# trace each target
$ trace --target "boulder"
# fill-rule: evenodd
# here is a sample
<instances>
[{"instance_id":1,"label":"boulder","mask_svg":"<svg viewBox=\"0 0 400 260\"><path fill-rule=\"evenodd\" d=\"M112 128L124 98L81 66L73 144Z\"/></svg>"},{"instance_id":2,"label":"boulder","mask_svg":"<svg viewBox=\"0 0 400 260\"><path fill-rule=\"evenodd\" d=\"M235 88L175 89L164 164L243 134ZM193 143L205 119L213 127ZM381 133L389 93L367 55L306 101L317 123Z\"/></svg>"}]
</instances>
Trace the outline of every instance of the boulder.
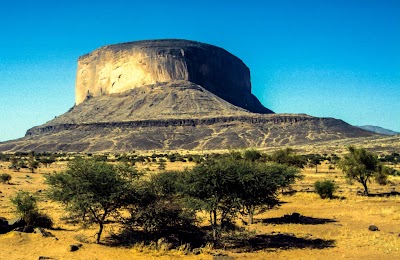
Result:
<instances>
[{"instance_id":1,"label":"boulder","mask_svg":"<svg viewBox=\"0 0 400 260\"><path fill-rule=\"evenodd\" d=\"M0 225L8 225L8 220L6 218L2 217L0 217Z\"/></svg>"},{"instance_id":2,"label":"boulder","mask_svg":"<svg viewBox=\"0 0 400 260\"><path fill-rule=\"evenodd\" d=\"M202 251L201 248L194 248L192 251L192 252L194 255L198 255L201 254Z\"/></svg>"},{"instance_id":3,"label":"boulder","mask_svg":"<svg viewBox=\"0 0 400 260\"><path fill-rule=\"evenodd\" d=\"M7 220L6 220L2 218L0 218L0 234L4 234L9 232L10 230L11 232L11 229L9 225L8 224Z\"/></svg>"},{"instance_id":4,"label":"boulder","mask_svg":"<svg viewBox=\"0 0 400 260\"><path fill-rule=\"evenodd\" d=\"M370 225L368 229L371 231L379 231L379 228L378 227L374 225Z\"/></svg>"},{"instance_id":5,"label":"boulder","mask_svg":"<svg viewBox=\"0 0 400 260\"><path fill-rule=\"evenodd\" d=\"M83 245L79 243L77 244L71 244L69 247L69 251L73 252L79 250L82 246Z\"/></svg>"},{"instance_id":6,"label":"boulder","mask_svg":"<svg viewBox=\"0 0 400 260\"><path fill-rule=\"evenodd\" d=\"M33 232L37 234L39 234L43 236L44 237L55 237L52 233L47 231L43 228L39 227L35 228L34 228Z\"/></svg>"},{"instance_id":7,"label":"boulder","mask_svg":"<svg viewBox=\"0 0 400 260\"><path fill-rule=\"evenodd\" d=\"M8 225L9 225L11 229L22 228L24 228L27 224L23 219L19 218L15 218L13 219L12 219L8 221Z\"/></svg>"}]
</instances>

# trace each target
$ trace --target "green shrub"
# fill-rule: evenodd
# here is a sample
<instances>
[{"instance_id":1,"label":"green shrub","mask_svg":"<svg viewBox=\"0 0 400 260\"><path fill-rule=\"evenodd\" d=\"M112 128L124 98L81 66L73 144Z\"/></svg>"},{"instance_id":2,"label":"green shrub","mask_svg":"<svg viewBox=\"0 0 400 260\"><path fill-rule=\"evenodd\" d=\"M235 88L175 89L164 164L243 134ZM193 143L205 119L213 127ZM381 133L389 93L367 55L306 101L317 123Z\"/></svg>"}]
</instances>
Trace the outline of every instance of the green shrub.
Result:
<instances>
[{"instance_id":1,"label":"green shrub","mask_svg":"<svg viewBox=\"0 0 400 260\"><path fill-rule=\"evenodd\" d=\"M186 210L178 203L169 201L159 197L154 197L147 205L143 205L131 213L131 218L127 222L128 225L132 225L140 227L147 232L164 232L168 233L170 231L185 230L192 226L194 222L194 215L190 211Z\"/></svg>"},{"instance_id":2,"label":"green shrub","mask_svg":"<svg viewBox=\"0 0 400 260\"><path fill-rule=\"evenodd\" d=\"M249 150L245 150L244 154L244 158L245 160L254 161L252 162L259 160L261 157L261 153L258 151L254 149L247 149Z\"/></svg>"},{"instance_id":3,"label":"green shrub","mask_svg":"<svg viewBox=\"0 0 400 260\"><path fill-rule=\"evenodd\" d=\"M314 186L316 191L322 199L328 198L331 199L333 198L333 194L337 188L336 184L333 181L329 180L326 180L322 181L318 181L314 183Z\"/></svg>"},{"instance_id":4,"label":"green shrub","mask_svg":"<svg viewBox=\"0 0 400 260\"><path fill-rule=\"evenodd\" d=\"M10 179L11 181L11 176L10 174L2 173L4 174L0 174L0 182L4 183L2 184L9 183Z\"/></svg>"},{"instance_id":5,"label":"green shrub","mask_svg":"<svg viewBox=\"0 0 400 260\"><path fill-rule=\"evenodd\" d=\"M166 164L164 160L160 159L158 169L161 170L165 170L166 168Z\"/></svg>"},{"instance_id":6,"label":"green shrub","mask_svg":"<svg viewBox=\"0 0 400 260\"><path fill-rule=\"evenodd\" d=\"M117 215L120 208L127 205L134 200L134 189L132 184L139 175L135 168L125 165L114 165L96 161L92 159L77 158L69 163L66 170L46 176L46 183L50 185L47 195L50 199L60 202L66 206L66 209L79 218L83 224L98 224L99 230L96 235L96 242L99 243L104 226L108 223L108 217Z\"/></svg>"},{"instance_id":7,"label":"green shrub","mask_svg":"<svg viewBox=\"0 0 400 260\"><path fill-rule=\"evenodd\" d=\"M33 195L26 191L18 191L15 196L11 198L11 202L16 206L15 210L19 217L25 221L29 225L40 227L49 228L53 225L51 218L46 215L39 212L37 205L37 198L33 196Z\"/></svg>"},{"instance_id":8,"label":"green shrub","mask_svg":"<svg viewBox=\"0 0 400 260\"><path fill-rule=\"evenodd\" d=\"M182 174L174 171L163 171L150 177L148 181L141 182L141 187L138 188L136 205L130 208L131 217L124 222L129 226L134 226L139 227L146 232L166 233L173 232L180 230L187 230L194 225L194 211L191 211L183 207L179 193L180 187L182 184Z\"/></svg>"}]
</instances>

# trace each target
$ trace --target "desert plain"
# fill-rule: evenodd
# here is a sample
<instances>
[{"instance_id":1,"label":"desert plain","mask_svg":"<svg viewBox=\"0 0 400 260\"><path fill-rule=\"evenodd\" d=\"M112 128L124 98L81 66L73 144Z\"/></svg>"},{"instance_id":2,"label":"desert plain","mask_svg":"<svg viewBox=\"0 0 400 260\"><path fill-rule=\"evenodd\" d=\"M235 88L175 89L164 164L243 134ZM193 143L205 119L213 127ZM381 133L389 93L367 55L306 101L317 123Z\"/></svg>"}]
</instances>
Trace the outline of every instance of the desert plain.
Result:
<instances>
[{"instance_id":1,"label":"desert plain","mask_svg":"<svg viewBox=\"0 0 400 260\"><path fill-rule=\"evenodd\" d=\"M371 194L377 194L377 196L361 196L356 193L362 190L362 185L356 182L349 184L340 170L332 166L328 161L322 162L317 171L313 168L305 167L302 171L304 178L292 186L294 192L279 195L280 206L255 216L255 223L247 226L240 217L236 219L236 224L243 227L245 231L231 234L232 237L237 238L235 246L228 244L223 248L214 248L209 244L202 245L199 255L187 251L178 249L166 250L142 243L120 246L109 243L110 235L119 233L120 227L116 224L106 225L101 245L95 243L96 227L85 227L65 221L67 213L61 205L51 201L45 196L47 187L44 176L66 168L67 162L58 161L47 167L41 166L33 174L27 169L22 169L18 172L8 169L9 162L0 162L1 173L9 173L12 177L9 184L0 184L0 216L9 219L17 217L10 199L19 190L30 191L38 197L40 211L50 216L54 222L53 229L49 230L55 237L44 237L39 234L13 231L0 235L0 259L400 259L400 196L378 196L387 193L400 191L400 176L389 176L389 185L383 186L373 183L369 184ZM338 187L334 199L322 199L314 191L313 185L316 180L334 180ZM192 162L166 162L166 170L181 170L192 167L196 164ZM137 168L151 174L159 171L157 162L145 162L137 164ZM82 244L79 250L71 253L69 245L78 243ZM370 224L377 226L380 231L369 231ZM400 165L390 165L399 171ZM298 218L290 218L297 213ZM208 222L204 221L202 225L206 226Z\"/></svg>"}]
</instances>

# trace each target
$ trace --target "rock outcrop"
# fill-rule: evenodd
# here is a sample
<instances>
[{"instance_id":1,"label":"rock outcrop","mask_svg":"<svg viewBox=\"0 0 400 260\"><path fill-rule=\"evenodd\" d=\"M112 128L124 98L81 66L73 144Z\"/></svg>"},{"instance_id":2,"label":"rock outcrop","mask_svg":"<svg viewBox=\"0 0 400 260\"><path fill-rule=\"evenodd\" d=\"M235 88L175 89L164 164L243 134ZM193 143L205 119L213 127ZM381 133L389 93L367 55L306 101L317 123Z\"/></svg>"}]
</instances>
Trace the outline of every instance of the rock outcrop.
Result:
<instances>
[{"instance_id":1,"label":"rock outcrop","mask_svg":"<svg viewBox=\"0 0 400 260\"><path fill-rule=\"evenodd\" d=\"M158 41L145 41L105 46L79 59L76 87L76 105L66 113L42 125L29 129L24 138L0 143L0 151L75 152L124 152L136 150L215 149L254 147L276 147L298 145L350 138L375 136L375 134L350 125L340 120L329 118L319 118L301 114L275 114L263 106L251 92L250 73L244 62L221 48L197 42L180 40L160 40Z\"/></svg>"},{"instance_id":2,"label":"rock outcrop","mask_svg":"<svg viewBox=\"0 0 400 260\"><path fill-rule=\"evenodd\" d=\"M76 85L76 105L80 104L87 98L110 94L120 93L143 86L176 81L188 81L199 85L234 105L255 113L272 113L269 109L265 108L251 92L250 72L247 66L238 58L221 48L207 44L184 40L156 40L152 41L141 41L105 46L79 58Z\"/></svg>"}]
</instances>

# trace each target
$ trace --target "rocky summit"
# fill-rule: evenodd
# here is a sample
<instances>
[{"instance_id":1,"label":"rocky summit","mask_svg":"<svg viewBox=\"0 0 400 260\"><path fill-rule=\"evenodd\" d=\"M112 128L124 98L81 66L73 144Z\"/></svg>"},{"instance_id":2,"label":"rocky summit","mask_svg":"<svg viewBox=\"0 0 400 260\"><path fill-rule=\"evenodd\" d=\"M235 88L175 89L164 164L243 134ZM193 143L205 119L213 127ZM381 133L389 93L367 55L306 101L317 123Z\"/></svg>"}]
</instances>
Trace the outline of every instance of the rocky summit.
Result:
<instances>
[{"instance_id":1,"label":"rocky summit","mask_svg":"<svg viewBox=\"0 0 400 260\"><path fill-rule=\"evenodd\" d=\"M122 92L143 86L176 81L187 81L199 85L232 104L243 108L251 112L262 113L269 113L273 112L265 108L251 92L250 72L248 67L238 58L221 48L207 44L184 40L156 40L154 41L141 41L105 46L79 58L76 83L76 105L80 104L87 98Z\"/></svg>"},{"instance_id":2,"label":"rocky summit","mask_svg":"<svg viewBox=\"0 0 400 260\"><path fill-rule=\"evenodd\" d=\"M134 150L217 149L253 147L283 146L358 137L369 137L375 134L350 125L340 120L329 118L319 118L301 114L276 114L264 107L251 92L250 72L247 66L237 57L218 47L198 42L182 40L151 40L105 46L79 58L76 83L76 105L64 114L42 125L29 129L24 138L0 143L0 151L95 152L125 152Z\"/></svg>"}]
</instances>

